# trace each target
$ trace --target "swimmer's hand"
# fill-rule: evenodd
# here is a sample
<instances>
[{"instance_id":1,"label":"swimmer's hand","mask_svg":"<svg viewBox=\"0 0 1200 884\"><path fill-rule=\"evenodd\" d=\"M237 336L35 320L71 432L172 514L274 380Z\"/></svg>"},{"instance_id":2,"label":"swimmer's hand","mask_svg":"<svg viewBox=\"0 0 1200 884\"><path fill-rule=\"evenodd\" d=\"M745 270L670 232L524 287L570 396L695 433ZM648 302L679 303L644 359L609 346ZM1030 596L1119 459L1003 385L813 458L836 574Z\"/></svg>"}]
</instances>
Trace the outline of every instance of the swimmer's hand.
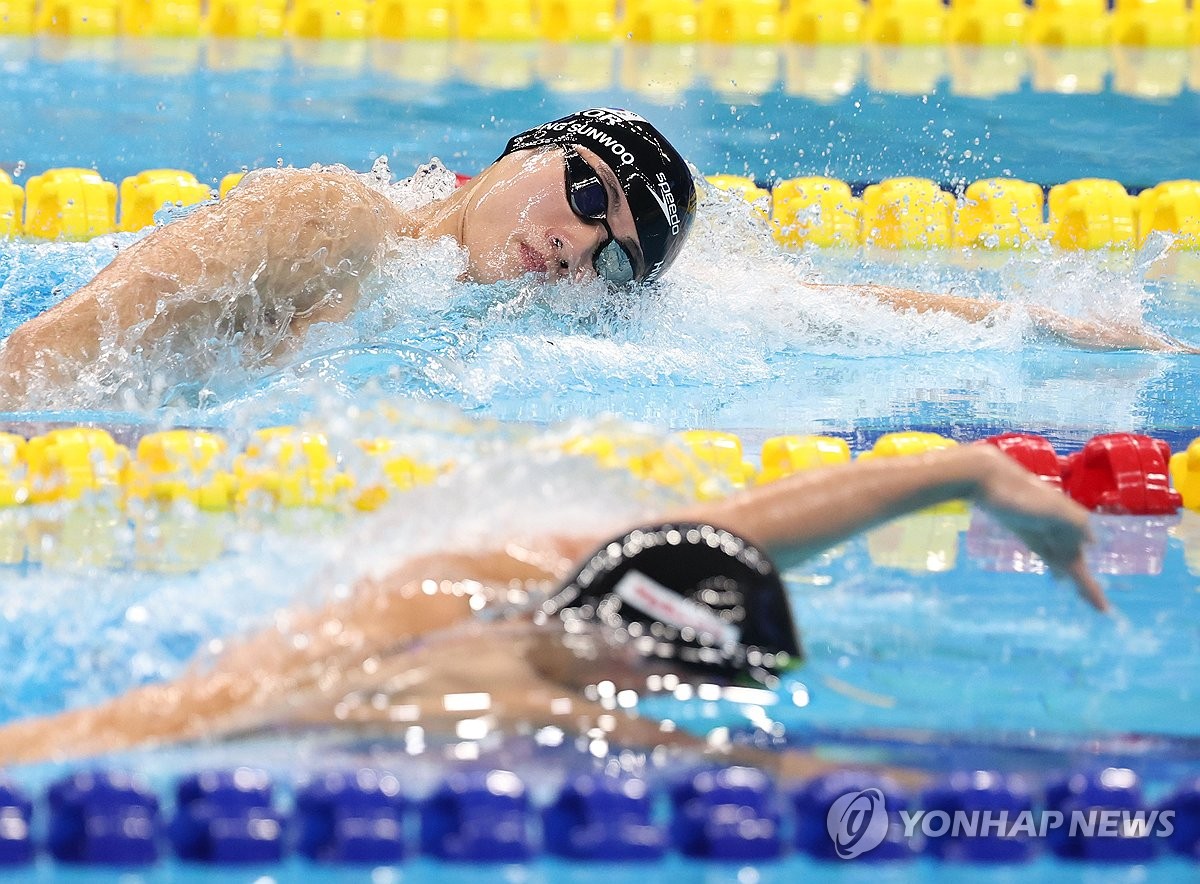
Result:
<instances>
[{"instance_id":1,"label":"swimmer's hand","mask_svg":"<svg viewBox=\"0 0 1200 884\"><path fill-rule=\"evenodd\" d=\"M1101 351L1136 350L1174 354L1200 354L1200 348L1179 341L1147 325L1073 318L1047 307L1028 305L1021 307L998 299L971 298L947 294L914 291L879 285L862 285L847 287L902 312L928 313L946 313L974 323L985 322L1016 309L1024 309L1039 331L1063 343L1083 349Z\"/></svg>"},{"instance_id":2,"label":"swimmer's hand","mask_svg":"<svg viewBox=\"0 0 1200 884\"><path fill-rule=\"evenodd\" d=\"M1122 350L1139 350L1175 354L1200 354L1200 349L1180 341L1147 326L1084 320L1069 317L1050 309L1036 306L1027 306L1028 315L1042 331L1066 343L1086 349L1105 351Z\"/></svg>"},{"instance_id":3,"label":"swimmer's hand","mask_svg":"<svg viewBox=\"0 0 1200 884\"><path fill-rule=\"evenodd\" d=\"M1054 489L992 446L979 445L977 449L990 451L978 485L976 503L987 510L1003 525L1015 534L1042 559L1056 576L1070 578L1081 596L1100 611L1108 611L1109 603L1095 578L1088 570L1083 558L1083 548L1091 539L1087 511L1060 491Z\"/></svg>"}]
</instances>

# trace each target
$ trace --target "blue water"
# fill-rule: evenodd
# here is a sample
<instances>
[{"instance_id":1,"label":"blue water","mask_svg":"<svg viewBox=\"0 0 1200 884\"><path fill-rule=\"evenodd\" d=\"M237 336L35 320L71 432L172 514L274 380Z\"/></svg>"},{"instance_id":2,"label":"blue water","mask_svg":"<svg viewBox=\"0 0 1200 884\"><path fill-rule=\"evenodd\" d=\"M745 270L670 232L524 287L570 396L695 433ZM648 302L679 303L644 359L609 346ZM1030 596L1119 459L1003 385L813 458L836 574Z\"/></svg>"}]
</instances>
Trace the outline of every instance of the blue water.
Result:
<instances>
[{"instance_id":1,"label":"blue water","mask_svg":"<svg viewBox=\"0 0 1200 884\"><path fill-rule=\"evenodd\" d=\"M119 395L80 386L19 419L95 419L129 428L183 423L222 426L238 440L252 427L299 420L327 429L341 449L388 424L370 413L380 405L445 404L435 421L500 419L535 426L608 415L657 427L737 429L751 448L775 432L840 432L861 448L882 431L919 426L969 439L1000 428L1038 429L1067 451L1099 431L1134 430L1165 435L1177 449L1200 432L1200 372L1194 357L1087 353L1032 337L1018 322L982 330L957 322L895 317L801 283L879 281L1053 306L1074 315L1140 316L1175 335L1200 343L1195 270L1154 242L1139 256L1065 255L1048 250L999 257L782 254L745 209L708 193L693 244L673 275L646 301L595 303L595 293L525 286L459 286L420 252L376 282L361 310L342 327L317 328L287 366L214 365L199 384L154 361L133 363ZM473 173L497 155L509 133L588 104L611 103L645 111L703 172L740 172L765 180L821 172L859 183L905 173L955 184L1004 173L1047 184L1082 176L1114 177L1133 187L1200 174L1200 96L1184 86L1163 99L1125 94L1107 56L1081 56L1105 86L1095 95L1054 95L1025 75L995 98L968 97L943 56L916 55L905 69L934 88L916 96L880 88L879 59L850 50L846 88L803 95L794 66L809 56L752 60L697 56L671 93L671 53L578 54L592 82L568 92L564 79L539 73L564 62L547 48L276 44L277 58L257 54L251 70L227 65L236 48L210 43L0 41L0 167L24 176L61 165L95 166L111 181L150 167L184 167L210 183L245 166L341 162L363 172L383 154L399 178L435 154L453 168ZM810 660L766 710L794 743L938 768L997 765L1050 772L1104 757L1137 767L1161 787L1198 770L1200 639L1196 519L1188 513L1169 520L1097 517L1094 562L1120 613L1100 619L1045 575L997 572L1002 556L972 554L987 527L909 522L919 539L941 530L956 565L938 574L880 564L899 528L857 541L787 576ZM174 675L213 639L263 625L277 608L321 594L329 567L358 568L363 549L400 557L423 531L453 533L465 514L538 527L637 514L665 502L661 494L629 503L627 479L544 457L527 449L521 431L478 427L483 442L462 457L502 464L507 480L472 478L372 520L350 520L307 533L248 526L223 559L187 576L149 575L127 567L75 573L15 567L0 574L0 720L94 702L137 684ZM110 259L111 240L82 244L0 243L0 334L67 295ZM645 708L701 731L720 723L746 729L747 711L736 704L646 697ZM762 881L833 875L831 868L795 860L761 868ZM207 761L203 749L137 759L138 766L178 768ZM1063 880L1069 869L1046 860L1029 872L1042 880ZM679 861L661 874L694 881L698 870ZM531 879L561 880L562 866L526 870ZM753 89L732 62L770 75ZM1070 869L1086 880L1114 880L1112 871ZM737 880L737 870L705 869L705 880ZM936 870L919 863L896 875L926 878ZM531 476L549 484L548 501L529 491ZM1189 873L1166 863L1164 877ZM502 89L495 71L515 77Z\"/></svg>"},{"instance_id":2,"label":"blue water","mask_svg":"<svg viewBox=\"0 0 1200 884\"><path fill-rule=\"evenodd\" d=\"M705 173L734 172L770 180L819 173L858 182L911 174L951 183L1007 174L1048 185L1083 175L1103 175L1136 187L1196 175L1195 129L1200 123L1196 61L1184 51L1112 54L1107 50L1031 53L1003 50L948 54L939 48L900 50L846 48L732 49L681 47L526 46L279 41L267 47L183 41L58 41L43 39L0 42L0 108L7 122L0 148L0 169L22 161L31 173L58 166L96 166L112 181L151 167L185 168L208 182L246 166L340 162L364 170L382 153L404 170L436 153L451 166L471 174L496 158L510 134L580 107L604 103L640 109ZM1154 97L1137 94L1139 72L1165 93ZM1057 94L1053 85L1075 77L1079 94ZM984 99L967 94L978 81L996 96Z\"/></svg>"}]
</instances>

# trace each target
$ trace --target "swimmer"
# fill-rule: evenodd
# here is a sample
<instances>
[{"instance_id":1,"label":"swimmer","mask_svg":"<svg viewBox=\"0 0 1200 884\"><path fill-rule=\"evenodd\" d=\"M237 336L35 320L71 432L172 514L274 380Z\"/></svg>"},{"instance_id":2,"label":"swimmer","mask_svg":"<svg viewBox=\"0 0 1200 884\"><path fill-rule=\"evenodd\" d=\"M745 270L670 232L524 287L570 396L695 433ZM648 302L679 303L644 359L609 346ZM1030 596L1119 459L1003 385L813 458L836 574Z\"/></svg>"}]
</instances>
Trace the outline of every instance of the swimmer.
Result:
<instances>
[{"instance_id":1,"label":"swimmer","mask_svg":"<svg viewBox=\"0 0 1200 884\"><path fill-rule=\"evenodd\" d=\"M486 284L534 273L550 281L603 279L616 286L653 283L666 272L684 245L696 211L697 193L687 162L648 121L628 111L600 108L576 113L514 136L495 162L448 197L407 213L365 179L345 168L267 169L252 172L220 202L205 205L123 249L95 278L59 304L13 331L0 350L0 394L12 404L37 405L37 390L69 387L88 366L103 386L109 358L119 364L121 354L163 346L172 353L200 350L213 333L238 340L249 363L268 363L284 357L311 324L344 319L359 301L361 282L399 240L451 238L465 254L464 279ZM1044 332L1080 348L1196 352L1147 328L1072 319L1045 308L1028 307L1030 318ZM1001 302L867 285L842 288L906 312L945 312L973 322L984 322L1014 308Z\"/></svg>"},{"instance_id":2,"label":"swimmer","mask_svg":"<svg viewBox=\"0 0 1200 884\"><path fill-rule=\"evenodd\" d=\"M645 691L652 676L721 683L744 677L772 687L780 672L803 659L784 591L769 556L791 565L888 519L951 499L969 499L999 519L1099 611L1108 603L1081 556L1089 535L1086 511L989 445L968 445L893 461L862 461L816 470L663 515L664 527L627 527L611 537L560 535L483 551L443 551L402 562L386 576L361 582L348 594L320 608L291 612L262 634L229 642L219 657L199 663L174 682L140 687L99 706L0 726L0 766L37 760L75 758L142 746L223 738L282 728L355 727L393 735L419 723L429 738L453 738L459 719L483 717L492 733L528 733L530 727L555 725L570 735L601 732L615 746L645 749L661 746L704 752L705 738L672 729L634 711L597 702L589 687L607 680L620 690ZM757 764L794 778L823 772L823 762L793 749L779 752L736 745L721 747L729 760ZM444 698L451 694L486 696L486 708L458 713Z\"/></svg>"}]
</instances>

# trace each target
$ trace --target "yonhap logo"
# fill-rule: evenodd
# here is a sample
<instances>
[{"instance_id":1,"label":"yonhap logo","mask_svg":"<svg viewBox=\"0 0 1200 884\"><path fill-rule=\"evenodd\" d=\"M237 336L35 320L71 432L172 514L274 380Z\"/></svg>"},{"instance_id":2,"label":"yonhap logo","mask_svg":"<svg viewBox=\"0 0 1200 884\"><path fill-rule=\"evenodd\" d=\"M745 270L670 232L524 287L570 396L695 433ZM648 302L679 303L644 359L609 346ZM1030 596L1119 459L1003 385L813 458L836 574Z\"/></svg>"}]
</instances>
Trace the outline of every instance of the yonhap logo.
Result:
<instances>
[{"instance_id":1,"label":"yonhap logo","mask_svg":"<svg viewBox=\"0 0 1200 884\"><path fill-rule=\"evenodd\" d=\"M853 859L873 849L882 843L888 832L889 824L884 796L879 788L868 788L859 791L846 793L835 800L830 807L826 819L827 830L834 844L838 858Z\"/></svg>"}]
</instances>

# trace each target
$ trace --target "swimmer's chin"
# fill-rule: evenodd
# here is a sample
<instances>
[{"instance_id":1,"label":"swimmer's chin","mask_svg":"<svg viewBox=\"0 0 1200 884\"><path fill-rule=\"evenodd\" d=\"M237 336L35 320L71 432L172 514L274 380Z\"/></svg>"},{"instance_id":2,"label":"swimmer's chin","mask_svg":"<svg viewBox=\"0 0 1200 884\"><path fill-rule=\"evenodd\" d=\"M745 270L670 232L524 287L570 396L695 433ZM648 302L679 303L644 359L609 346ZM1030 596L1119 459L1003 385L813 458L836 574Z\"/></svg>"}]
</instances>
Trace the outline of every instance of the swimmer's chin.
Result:
<instances>
[{"instance_id":1,"label":"swimmer's chin","mask_svg":"<svg viewBox=\"0 0 1200 884\"><path fill-rule=\"evenodd\" d=\"M515 271L488 266L478 267L468 266L457 278L457 282L489 285L517 280L526 275L524 269Z\"/></svg>"},{"instance_id":2,"label":"swimmer's chin","mask_svg":"<svg viewBox=\"0 0 1200 884\"><path fill-rule=\"evenodd\" d=\"M526 270L522 268L511 269L481 268L468 268L456 278L458 282L485 285L519 282L531 282L543 284L547 284L552 281L549 273L545 270Z\"/></svg>"}]
</instances>

